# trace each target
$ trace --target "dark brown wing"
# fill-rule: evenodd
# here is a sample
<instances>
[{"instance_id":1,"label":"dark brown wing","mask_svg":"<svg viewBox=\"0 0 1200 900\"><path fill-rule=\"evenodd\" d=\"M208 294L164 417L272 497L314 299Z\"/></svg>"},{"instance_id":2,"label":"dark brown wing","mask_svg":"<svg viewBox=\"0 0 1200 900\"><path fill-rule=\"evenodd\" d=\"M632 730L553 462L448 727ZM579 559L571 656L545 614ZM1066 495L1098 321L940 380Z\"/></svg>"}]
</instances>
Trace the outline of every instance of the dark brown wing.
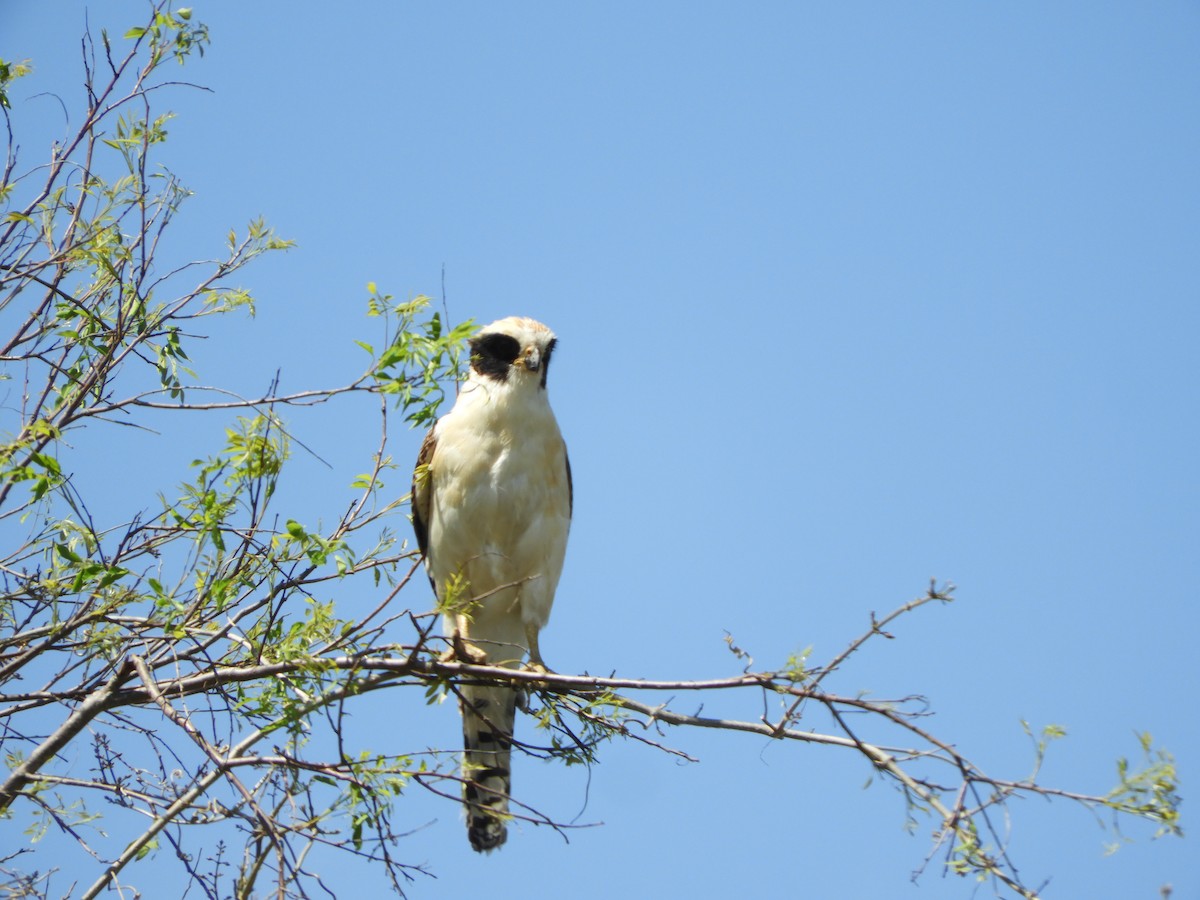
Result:
<instances>
[{"instance_id":1,"label":"dark brown wing","mask_svg":"<svg viewBox=\"0 0 1200 900\"><path fill-rule=\"evenodd\" d=\"M569 499L569 513L573 518L573 482L569 456L564 443L564 455L568 485Z\"/></svg>"},{"instance_id":2,"label":"dark brown wing","mask_svg":"<svg viewBox=\"0 0 1200 900\"><path fill-rule=\"evenodd\" d=\"M436 445L434 430L430 429L421 446L413 473L411 505L413 525L421 555L426 556L428 552L428 536L432 497L429 467L433 457Z\"/></svg>"}]
</instances>

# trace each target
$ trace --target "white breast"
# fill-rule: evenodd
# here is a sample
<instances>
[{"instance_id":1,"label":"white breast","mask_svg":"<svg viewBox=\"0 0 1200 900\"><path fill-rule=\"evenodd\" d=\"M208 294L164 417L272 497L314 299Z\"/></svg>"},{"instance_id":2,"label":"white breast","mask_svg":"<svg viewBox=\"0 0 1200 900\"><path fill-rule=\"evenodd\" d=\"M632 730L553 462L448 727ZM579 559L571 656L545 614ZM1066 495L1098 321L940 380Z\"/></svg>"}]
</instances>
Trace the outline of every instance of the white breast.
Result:
<instances>
[{"instance_id":1,"label":"white breast","mask_svg":"<svg viewBox=\"0 0 1200 900\"><path fill-rule=\"evenodd\" d=\"M429 527L429 571L438 585L461 572L468 579L470 597L481 598L470 628L473 638L522 645L525 622L540 628L548 620L565 553L570 516L570 500L565 447L544 389L510 390L468 381L453 408L436 426L436 447L430 465L432 496Z\"/></svg>"}]
</instances>

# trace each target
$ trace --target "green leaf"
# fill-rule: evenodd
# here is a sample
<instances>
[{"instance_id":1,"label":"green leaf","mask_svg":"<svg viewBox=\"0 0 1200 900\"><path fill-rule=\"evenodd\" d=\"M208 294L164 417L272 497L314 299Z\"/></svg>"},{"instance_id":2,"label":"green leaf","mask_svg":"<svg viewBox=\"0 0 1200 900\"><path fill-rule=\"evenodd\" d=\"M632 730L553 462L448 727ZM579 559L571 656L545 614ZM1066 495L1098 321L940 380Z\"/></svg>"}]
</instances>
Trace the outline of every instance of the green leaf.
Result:
<instances>
[{"instance_id":1,"label":"green leaf","mask_svg":"<svg viewBox=\"0 0 1200 900\"><path fill-rule=\"evenodd\" d=\"M58 554L63 558L69 562L77 564L81 562L82 558L71 550L66 544L56 543L55 548Z\"/></svg>"},{"instance_id":2,"label":"green leaf","mask_svg":"<svg viewBox=\"0 0 1200 900\"><path fill-rule=\"evenodd\" d=\"M30 456L31 459L39 464L50 474L56 476L61 476L61 469L57 460L49 455L38 452L33 452Z\"/></svg>"},{"instance_id":3,"label":"green leaf","mask_svg":"<svg viewBox=\"0 0 1200 900\"><path fill-rule=\"evenodd\" d=\"M97 589L102 589L110 586L122 578L129 574L129 571L119 566L112 566L102 575L97 584Z\"/></svg>"}]
</instances>

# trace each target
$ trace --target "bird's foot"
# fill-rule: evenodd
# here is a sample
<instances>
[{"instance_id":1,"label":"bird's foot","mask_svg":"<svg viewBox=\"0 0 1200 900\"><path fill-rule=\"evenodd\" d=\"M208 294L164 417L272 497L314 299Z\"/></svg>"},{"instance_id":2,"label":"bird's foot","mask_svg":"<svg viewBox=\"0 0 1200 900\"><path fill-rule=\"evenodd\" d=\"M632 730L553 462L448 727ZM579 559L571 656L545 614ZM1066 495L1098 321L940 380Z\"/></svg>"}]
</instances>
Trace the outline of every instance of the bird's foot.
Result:
<instances>
[{"instance_id":1,"label":"bird's foot","mask_svg":"<svg viewBox=\"0 0 1200 900\"><path fill-rule=\"evenodd\" d=\"M523 671L531 672L537 674L557 674L552 670L539 658L535 659L531 658L525 662L522 666Z\"/></svg>"},{"instance_id":2,"label":"bird's foot","mask_svg":"<svg viewBox=\"0 0 1200 900\"><path fill-rule=\"evenodd\" d=\"M442 653L440 658L442 662L459 662L474 665L485 665L488 661L486 652L459 634L452 636L450 646Z\"/></svg>"},{"instance_id":3,"label":"bird's foot","mask_svg":"<svg viewBox=\"0 0 1200 900\"><path fill-rule=\"evenodd\" d=\"M519 689L517 695L518 707L527 714L531 712L530 702L529 701L531 692L545 686L542 682L529 682ZM531 658L521 665L521 671L530 672L538 675L555 674L540 658Z\"/></svg>"}]
</instances>

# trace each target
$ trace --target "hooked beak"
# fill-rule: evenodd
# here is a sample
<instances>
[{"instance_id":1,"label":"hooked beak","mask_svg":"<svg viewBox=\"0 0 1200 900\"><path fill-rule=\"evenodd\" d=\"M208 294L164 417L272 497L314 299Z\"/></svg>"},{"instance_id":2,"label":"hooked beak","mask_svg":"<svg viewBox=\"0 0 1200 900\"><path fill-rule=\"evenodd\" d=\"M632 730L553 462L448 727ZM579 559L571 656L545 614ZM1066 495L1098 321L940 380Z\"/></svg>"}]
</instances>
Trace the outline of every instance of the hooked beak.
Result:
<instances>
[{"instance_id":1,"label":"hooked beak","mask_svg":"<svg viewBox=\"0 0 1200 900\"><path fill-rule=\"evenodd\" d=\"M531 372L536 372L540 369L541 363L541 354L537 347L530 347L525 351L524 362L525 368Z\"/></svg>"}]
</instances>

